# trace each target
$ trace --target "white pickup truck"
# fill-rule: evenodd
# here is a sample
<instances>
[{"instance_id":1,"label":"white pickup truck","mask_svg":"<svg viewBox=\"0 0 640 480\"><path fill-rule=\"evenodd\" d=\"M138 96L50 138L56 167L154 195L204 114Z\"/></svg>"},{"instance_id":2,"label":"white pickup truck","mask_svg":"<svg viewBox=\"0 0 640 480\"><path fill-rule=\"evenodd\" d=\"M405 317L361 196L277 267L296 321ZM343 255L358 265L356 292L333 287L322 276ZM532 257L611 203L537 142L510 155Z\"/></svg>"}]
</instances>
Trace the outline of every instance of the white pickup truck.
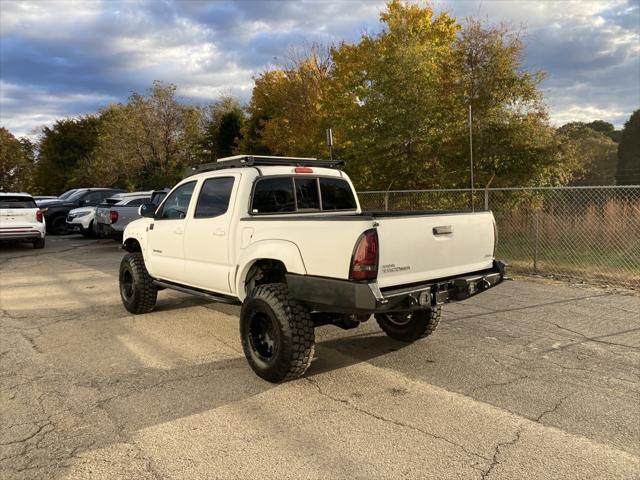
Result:
<instances>
[{"instance_id":1,"label":"white pickup truck","mask_svg":"<svg viewBox=\"0 0 640 480\"><path fill-rule=\"evenodd\" d=\"M123 237L123 247L127 252L121 263L119 277L121 298L127 311L137 314L153 311L159 289L168 288L228 303L241 304L240 331L244 352L251 367L260 377L273 382L300 377L310 364L314 350L314 327L331 324L344 328L354 328L373 314L382 329L392 338L410 342L434 332L439 322L441 305L449 301L462 300L496 285L505 277L505 264L495 260L496 230L492 212L362 212L353 187L347 175L337 168L341 162L301 158L236 156L198 167L170 191L160 206L145 204L138 209L142 218L127 225Z\"/></svg>"}]
</instances>

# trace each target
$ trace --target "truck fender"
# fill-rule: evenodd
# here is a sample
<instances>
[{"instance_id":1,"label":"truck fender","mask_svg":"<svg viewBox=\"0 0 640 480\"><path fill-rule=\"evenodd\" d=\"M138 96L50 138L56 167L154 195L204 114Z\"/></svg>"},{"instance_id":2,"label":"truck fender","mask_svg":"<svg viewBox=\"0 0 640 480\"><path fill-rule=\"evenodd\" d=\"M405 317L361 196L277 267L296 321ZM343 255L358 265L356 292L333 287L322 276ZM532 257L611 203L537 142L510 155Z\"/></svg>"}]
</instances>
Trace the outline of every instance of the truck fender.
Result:
<instances>
[{"instance_id":1,"label":"truck fender","mask_svg":"<svg viewBox=\"0 0 640 480\"><path fill-rule=\"evenodd\" d=\"M262 240L250 244L246 249L242 250L239 259L234 283L236 295L242 302L248 293L245 290L245 279L250 269L255 262L265 259L279 261L283 263L288 273L306 274L306 269L299 248L295 243L284 240Z\"/></svg>"}]
</instances>

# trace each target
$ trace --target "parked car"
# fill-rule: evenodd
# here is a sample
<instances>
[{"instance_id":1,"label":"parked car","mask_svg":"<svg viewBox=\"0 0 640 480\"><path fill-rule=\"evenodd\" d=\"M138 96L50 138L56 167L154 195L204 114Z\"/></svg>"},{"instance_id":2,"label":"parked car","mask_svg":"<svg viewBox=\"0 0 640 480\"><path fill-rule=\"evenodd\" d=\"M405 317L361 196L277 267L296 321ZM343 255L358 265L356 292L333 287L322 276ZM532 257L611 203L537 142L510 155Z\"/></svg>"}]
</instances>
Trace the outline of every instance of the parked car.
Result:
<instances>
[{"instance_id":1,"label":"parked car","mask_svg":"<svg viewBox=\"0 0 640 480\"><path fill-rule=\"evenodd\" d=\"M98 230L106 237L111 237L117 240L121 240L124 229L130 222L139 218L138 207L144 204L152 204L158 206L167 194L169 189L152 191L151 196L128 197L108 207L99 207L96 214Z\"/></svg>"},{"instance_id":2,"label":"parked car","mask_svg":"<svg viewBox=\"0 0 640 480\"><path fill-rule=\"evenodd\" d=\"M82 207L71 210L67 216L67 228L69 232L78 232L87 237L102 237L98 233L98 228L96 218L97 209L102 205L109 204L114 204L131 195L137 195L134 193L118 193L104 200L98 206Z\"/></svg>"},{"instance_id":3,"label":"parked car","mask_svg":"<svg viewBox=\"0 0 640 480\"><path fill-rule=\"evenodd\" d=\"M0 192L0 240L5 241L22 241L31 242L35 248L44 248L46 232L43 214L37 206L32 196L26 193L8 193Z\"/></svg>"},{"instance_id":4,"label":"parked car","mask_svg":"<svg viewBox=\"0 0 640 480\"><path fill-rule=\"evenodd\" d=\"M68 233L73 233L77 232L86 237L95 237L95 220L96 206L90 206L88 207L79 207L68 212L66 219Z\"/></svg>"},{"instance_id":5,"label":"parked car","mask_svg":"<svg viewBox=\"0 0 640 480\"><path fill-rule=\"evenodd\" d=\"M505 276L505 264L494 259L497 234L491 211L463 212L362 212L348 175L337 169L341 163L313 159L239 156L202 166L174 187L157 210L154 204L139 207L143 218L130 223L124 231L123 248L128 252L122 260L119 273L120 295L125 308L134 315L153 311L159 289L168 288L222 302L241 304L240 333L244 353L252 369L262 378L275 382L301 376L310 364L314 350L314 327L330 324L351 329L373 316L384 332L394 339L410 342L433 333L439 323L442 304L466 299L499 284Z\"/></svg>"},{"instance_id":6,"label":"parked car","mask_svg":"<svg viewBox=\"0 0 640 480\"><path fill-rule=\"evenodd\" d=\"M105 199L115 194L125 192L121 189L103 188L83 188L76 191L65 199L59 199L45 200L40 203L40 207L45 217L47 226L48 233L60 235L68 233L66 218L69 212L75 208L82 207L95 207Z\"/></svg>"}]
</instances>

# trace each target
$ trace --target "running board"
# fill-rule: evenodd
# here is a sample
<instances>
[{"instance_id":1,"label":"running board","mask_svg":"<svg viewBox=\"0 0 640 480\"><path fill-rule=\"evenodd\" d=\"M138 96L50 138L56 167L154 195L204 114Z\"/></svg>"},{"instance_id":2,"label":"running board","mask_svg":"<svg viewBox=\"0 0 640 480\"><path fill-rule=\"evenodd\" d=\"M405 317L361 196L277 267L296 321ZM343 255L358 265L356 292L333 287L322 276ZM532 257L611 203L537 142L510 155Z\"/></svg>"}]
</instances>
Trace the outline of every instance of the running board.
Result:
<instances>
[{"instance_id":1,"label":"running board","mask_svg":"<svg viewBox=\"0 0 640 480\"><path fill-rule=\"evenodd\" d=\"M193 295L199 296L216 302L237 305L241 305L241 302L236 298L207 291L199 288L186 286L166 281L154 280L153 282L156 286L170 289Z\"/></svg>"}]
</instances>

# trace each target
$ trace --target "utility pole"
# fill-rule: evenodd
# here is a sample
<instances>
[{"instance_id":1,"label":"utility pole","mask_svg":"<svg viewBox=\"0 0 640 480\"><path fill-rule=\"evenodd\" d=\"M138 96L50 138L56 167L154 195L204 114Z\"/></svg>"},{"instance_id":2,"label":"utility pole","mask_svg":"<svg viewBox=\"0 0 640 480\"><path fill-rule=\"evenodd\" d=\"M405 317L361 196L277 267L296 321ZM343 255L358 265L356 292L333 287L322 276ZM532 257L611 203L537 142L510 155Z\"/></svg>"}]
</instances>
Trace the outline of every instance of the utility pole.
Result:
<instances>
[{"instance_id":1,"label":"utility pole","mask_svg":"<svg viewBox=\"0 0 640 480\"><path fill-rule=\"evenodd\" d=\"M468 118L469 124L469 140L470 152L469 150L470 156L470 172L471 194L471 206L473 212L474 210L474 196L475 192L474 183L474 176L473 153L472 125L473 116L472 118L472 111L471 98L469 104L469 114Z\"/></svg>"}]
</instances>

